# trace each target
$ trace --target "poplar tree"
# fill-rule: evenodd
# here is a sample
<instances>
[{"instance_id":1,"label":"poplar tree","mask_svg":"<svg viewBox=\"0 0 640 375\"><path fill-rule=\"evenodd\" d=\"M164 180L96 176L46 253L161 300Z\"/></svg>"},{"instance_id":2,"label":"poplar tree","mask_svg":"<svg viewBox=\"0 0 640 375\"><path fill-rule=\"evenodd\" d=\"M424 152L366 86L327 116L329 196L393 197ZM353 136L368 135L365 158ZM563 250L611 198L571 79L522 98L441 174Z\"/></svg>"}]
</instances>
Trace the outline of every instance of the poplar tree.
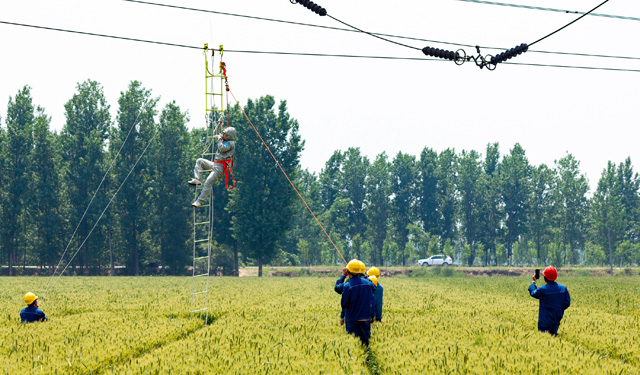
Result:
<instances>
[{"instance_id":1,"label":"poplar tree","mask_svg":"<svg viewBox=\"0 0 640 375\"><path fill-rule=\"evenodd\" d=\"M556 168L558 175L554 189L555 205L555 209L558 220L558 225L563 243L569 246L568 252L565 249L563 263L567 264L567 261L575 265L578 261L578 249L582 248L587 228L588 202L586 195L589 190L588 182L585 176L580 173L579 167L580 163L572 154L568 154L556 162Z\"/></svg>"},{"instance_id":2,"label":"poplar tree","mask_svg":"<svg viewBox=\"0 0 640 375\"><path fill-rule=\"evenodd\" d=\"M114 165L114 177L115 187L123 185L116 198L116 210L120 237L119 241L127 254L127 270L130 275L139 275L141 264L148 246L142 240L142 235L148 227L151 207L148 197L149 191L149 184L155 171L149 170L149 163L150 157L148 153L143 153L148 143L154 135L156 128L154 117L157 113L156 108L157 98L152 98L150 90L145 89L139 81L131 81L127 91L120 93L118 113L115 126L110 137L109 147L112 158L116 156L117 151L121 149L119 158Z\"/></svg>"},{"instance_id":3,"label":"poplar tree","mask_svg":"<svg viewBox=\"0 0 640 375\"><path fill-rule=\"evenodd\" d=\"M9 269L9 275L13 275L13 267L21 254L23 257L23 265L26 260L27 245L26 240L26 220L27 209L33 204L30 193L37 188L33 183L29 162L33 141L32 133L35 117L30 86L24 86L14 97L9 99L6 121L7 128L5 149L3 157L5 161L5 172L7 177L6 192L3 213L4 236L3 241Z\"/></svg>"},{"instance_id":4,"label":"poplar tree","mask_svg":"<svg viewBox=\"0 0 640 375\"><path fill-rule=\"evenodd\" d=\"M506 233L505 240L506 251L511 265L513 253L513 244L526 232L527 214L527 207L530 190L529 175L530 177L530 167L523 148L517 142L510 151L509 155L505 156L501 164L501 170L500 174L502 197L504 204Z\"/></svg>"},{"instance_id":5,"label":"poplar tree","mask_svg":"<svg viewBox=\"0 0 640 375\"><path fill-rule=\"evenodd\" d=\"M180 110L174 101L165 106L160 116L158 131L150 158L150 164L153 169L149 198L151 221L150 232L155 240L155 244L159 247L161 261L163 266L168 266L173 275L179 274L189 262L190 254L190 249L188 245L191 239L192 211L190 204L192 200L192 191L186 183L191 173L191 168L194 161L191 157L189 145L189 133L186 127L188 116Z\"/></svg>"},{"instance_id":6,"label":"poplar tree","mask_svg":"<svg viewBox=\"0 0 640 375\"><path fill-rule=\"evenodd\" d=\"M418 163L418 189L419 193L416 205L418 216L422 223L422 229L426 232L432 234L440 234L439 221L439 215L442 213L438 206L438 193L437 189L439 181L438 168L438 154L434 150L425 147L422 151Z\"/></svg>"},{"instance_id":7,"label":"poplar tree","mask_svg":"<svg viewBox=\"0 0 640 375\"><path fill-rule=\"evenodd\" d=\"M609 257L611 275L613 275L614 251L622 240L624 236L625 223L624 221L625 211L620 197L616 191L616 165L609 161L607 167L603 171L595 193L590 203L591 216L590 214L592 235L597 244L601 245L602 248L607 250Z\"/></svg>"},{"instance_id":8,"label":"poplar tree","mask_svg":"<svg viewBox=\"0 0 640 375\"><path fill-rule=\"evenodd\" d=\"M417 172L414 156L400 152L396 156L392 163L391 172L391 191L394 196L392 200L393 214L393 223L400 253L401 264L406 266L405 248L408 242L409 230L409 224L413 223L415 212L414 206L416 194Z\"/></svg>"},{"instance_id":9,"label":"poplar tree","mask_svg":"<svg viewBox=\"0 0 640 375\"><path fill-rule=\"evenodd\" d=\"M383 152L377 156L369 169L369 174L366 182L367 190L367 206L365 212L367 216L368 228L367 235L373 247L372 261L381 266L383 265L383 249L385 240L387 236L389 223L389 218L391 214L391 184L390 167L386 153Z\"/></svg>"},{"instance_id":10,"label":"poplar tree","mask_svg":"<svg viewBox=\"0 0 640 375\"><path fill-rule=\"evenodd\" d=\"M465 241L468 246L468 252L465 256L469 266L473 265L475 260L480 227L479 218L481 204L481 191L478 186L477 181L481 178L482 170L480 156L475 150L467 151L463 150L460 156L457 171L457 186L460 196L460 214L462 231Z\"/></svg>"},{"instance_id":11,"label":"poplar tree","mask_svg":"<svg viewBox=\"0 0 640 375\"><path fill-rule=\"evenodd\" d=\"M259 270L259 276L262 276L262 266L272 260L278 253L278 244L291 226L293 203L298 198L287 180L247 121L242 119L235 122L238 135L236 143L236 165L234 169L237 183L231 197L229 208L232 214L233 234L242 253L256 260ZM286 101L280 102L276 114L274 97L264 96L254 101L249 99L245 111L284 170L295 181L295 173L299 165L299 157L304 145L298 132L299 126L297 120L291 118L287 111Z\"/></svg>"},{"instance_id":12,"label":"poplar tree","mask_svg":"<svg viewBox=\"0 0 640 375\"><path fill-rule=\"evenodd\" d=\"M442 243L444 244L453 242L456 238L458 217L457 215L458 209L458 199L456 191L457 181L456 171L458 167L458 158L454 149L447 149L438 154L438 168L437 173L438 177L437 190L437 202L439 210L439 226Z\"/></svg>"},{"instance_id":13,"label":"poplar tree","mask_svg":"<svg viewBox=\"0 0 640 375\"><path fill-rule=\"evenodd\" d=\"M490 265L492 257L496 260L496 246L500 235L503 218L502 201L500 185L500 160L499 146L497 143L487 144L485 159L482 166L484 172L478 182L480 190L480 194L482 197L479 210L479 239L484 247L484 265Z\"/></svg>"},{"instance_id":14,"label":"poplar tree","mask_svg":"<svg viewBox=\"0 0 640 375\"><path fill-rule=\"evenodd\" d=\"M59 141L56 134L50 132L50 117L46 116L42 108L38 107L33 129L34 141L34 146L31 157L33 185L37 187L33 192L32 222L34 227L33 246L41 270L44 265L53 266L61 254L62 242L62 233L64 233L63 206L61 200L61 188L59 175L60 163Z\"/></svg>"},{"instance_id":15,"label":"poplar tree","mask_svg":"<svg viewBox=\"0 0 640 375\"><path fill-rule=\"evenodd\" d=\"M364 212L366 201L366 181L369 165L369 161L367 157L361 155L359 148L350 148L345 152L344 169L344 177L345 197L349 199L349 224L348 233L351 241L357 235L364 236L366 224L366 217Z\"/></svg>"},{"instance_id":16,"label":"poplar tree","mask_svg":"<svg viewBox=\"0 0 640 375\"><path fill-rule=\"evenodd\" d=\"M96 266L104 254L105 242L103 227L97 225L90 238L87 238L107 204L109 200L107 183L103 183L101 188L97 190L106 172L105 157L105 143L111 122L108 105L101 85L97 81L88 80L76 85L77 91L65 105L66 122L60 135L62 158L62 178L66 186L69 208L69 217L70 229L78 227L77 233L71 240L64 262L68 262L80 248L82 254L76 264L80 263L84 267L88 267L90 261Z\"/></svg>"}]
</instances>

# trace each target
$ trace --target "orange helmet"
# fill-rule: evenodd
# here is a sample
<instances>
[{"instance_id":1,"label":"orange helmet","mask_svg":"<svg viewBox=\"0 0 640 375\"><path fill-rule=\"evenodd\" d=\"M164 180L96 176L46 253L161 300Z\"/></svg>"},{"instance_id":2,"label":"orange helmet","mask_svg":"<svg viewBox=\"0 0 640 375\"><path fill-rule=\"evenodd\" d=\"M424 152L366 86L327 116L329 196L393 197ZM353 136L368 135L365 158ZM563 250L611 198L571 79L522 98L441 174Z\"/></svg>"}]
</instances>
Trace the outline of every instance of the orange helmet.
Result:
<instances>
[{"instance_id":1,"label":"orange helmet","mask_svg":"<svg viewBox=\"0 0 640 375\"><path fill-rule=\"evenodd\" d=\"M544 269L543 274L545 278L551 281L555 281L557 278L557 272L556 268L552 266L548 266L548 267Z\"/></svg>"}]
</instances>

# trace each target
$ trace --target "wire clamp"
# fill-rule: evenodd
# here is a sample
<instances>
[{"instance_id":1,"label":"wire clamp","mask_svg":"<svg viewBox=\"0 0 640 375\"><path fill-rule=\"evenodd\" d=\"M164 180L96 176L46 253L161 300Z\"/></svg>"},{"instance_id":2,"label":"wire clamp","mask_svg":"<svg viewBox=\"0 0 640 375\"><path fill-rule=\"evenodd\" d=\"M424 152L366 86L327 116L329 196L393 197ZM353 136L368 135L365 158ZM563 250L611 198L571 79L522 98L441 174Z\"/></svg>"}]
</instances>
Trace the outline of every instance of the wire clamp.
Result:
<instances>
[{"instance_id":1,"label":"wire clamp","mask_svg":"<svg viewBox=\"0 0 640 375\"><path fill-rule=\"evenodd\" d=\"M497 64L491 62L493 56L491 55L482 56L480 51L480 47L476 45L476 48L477 56L467 56L465 60L469 61L473 60L477 66L481 69L485 67L489 70L491 71L495 70Z\"/></svg>"}]
</instances>

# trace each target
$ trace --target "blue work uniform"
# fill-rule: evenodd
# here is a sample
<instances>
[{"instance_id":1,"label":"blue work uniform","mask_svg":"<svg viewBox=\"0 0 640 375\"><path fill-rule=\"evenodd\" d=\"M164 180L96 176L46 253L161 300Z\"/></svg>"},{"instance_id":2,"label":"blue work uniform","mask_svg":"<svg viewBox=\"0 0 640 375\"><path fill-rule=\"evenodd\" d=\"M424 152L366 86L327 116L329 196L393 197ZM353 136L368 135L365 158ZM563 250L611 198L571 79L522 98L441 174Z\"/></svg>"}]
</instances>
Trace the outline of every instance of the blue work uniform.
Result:
<instances>
[{"instance_id":1,"label":"blue work uniform","mask_svg":"<svg viewBox=\"0 0 640 375\"><path fill-rule=\"evenodd\" d=\"M369 281L360 277L352 277L349 281L343 284L341 303L342 308L345 312L345 323L346 329L348 333L353 334L361 340L364 345L368 346L371 332L370 321L373 316L373 311L375 303L375 297L372 292L373 284Z\"/></svg>"},{"instance_id":2,"label":"blue work uniform","mask_svg":"<svg viewBox=\"0 0 640 375\"><path fill-rule=\"evenodd\" d=\"M549 332L553 335L557 335L558 329L565 310L570 306L570 296L566 287L553 281L549 281L547 284L537 288L533 281L528 289L531 296L540 300L539 305L538 330L542 332Z\"/></svg>"},{"instance_id":3,"label":"blue work uniform","mask_svg":"<svg viewBox=\"0 0 640 375\"><path fill-rule=\"evenodd\" d=\"M375 288L374 292L375 300L375 305L374 314L375 320L380 321L381 321L382 317L383 294L383 289L382 285L378 282L378 284Z\"/></svg>"},{"instance_id":4,"label":"blue work uniform","mask_svg":"<svg viewBox=\"0 0 640 375\"><path fill-rule=\"evenodd\" d=\"M45 313L41 310L34 306L29 306L24 308L20 311L21 323L30 323L40 321L46 321L49 319L45 317Z\"/></svg>"}]
</instances>

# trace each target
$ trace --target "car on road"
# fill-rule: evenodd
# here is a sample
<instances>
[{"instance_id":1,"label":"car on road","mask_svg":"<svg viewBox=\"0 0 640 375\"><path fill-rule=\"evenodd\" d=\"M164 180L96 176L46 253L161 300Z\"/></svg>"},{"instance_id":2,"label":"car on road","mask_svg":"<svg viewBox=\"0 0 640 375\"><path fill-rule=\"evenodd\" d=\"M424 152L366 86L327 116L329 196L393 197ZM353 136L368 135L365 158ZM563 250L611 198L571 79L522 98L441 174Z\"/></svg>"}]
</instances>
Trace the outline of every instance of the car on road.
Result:
<instances>
[{"instance_id":1,"label":"car on road","mask_svg":"<svg viewBox=\"0 0 640 375\"><path fill-rule=\"evenodd\" d=\"M421 266L431 266L438 265L447 266L452 265L452 258L448 256L445 257L445 256L441 254L439 255L434 255L430 257L425 259L421 259L417 261L417 264Z\"/></svg>"}]
</instances>

